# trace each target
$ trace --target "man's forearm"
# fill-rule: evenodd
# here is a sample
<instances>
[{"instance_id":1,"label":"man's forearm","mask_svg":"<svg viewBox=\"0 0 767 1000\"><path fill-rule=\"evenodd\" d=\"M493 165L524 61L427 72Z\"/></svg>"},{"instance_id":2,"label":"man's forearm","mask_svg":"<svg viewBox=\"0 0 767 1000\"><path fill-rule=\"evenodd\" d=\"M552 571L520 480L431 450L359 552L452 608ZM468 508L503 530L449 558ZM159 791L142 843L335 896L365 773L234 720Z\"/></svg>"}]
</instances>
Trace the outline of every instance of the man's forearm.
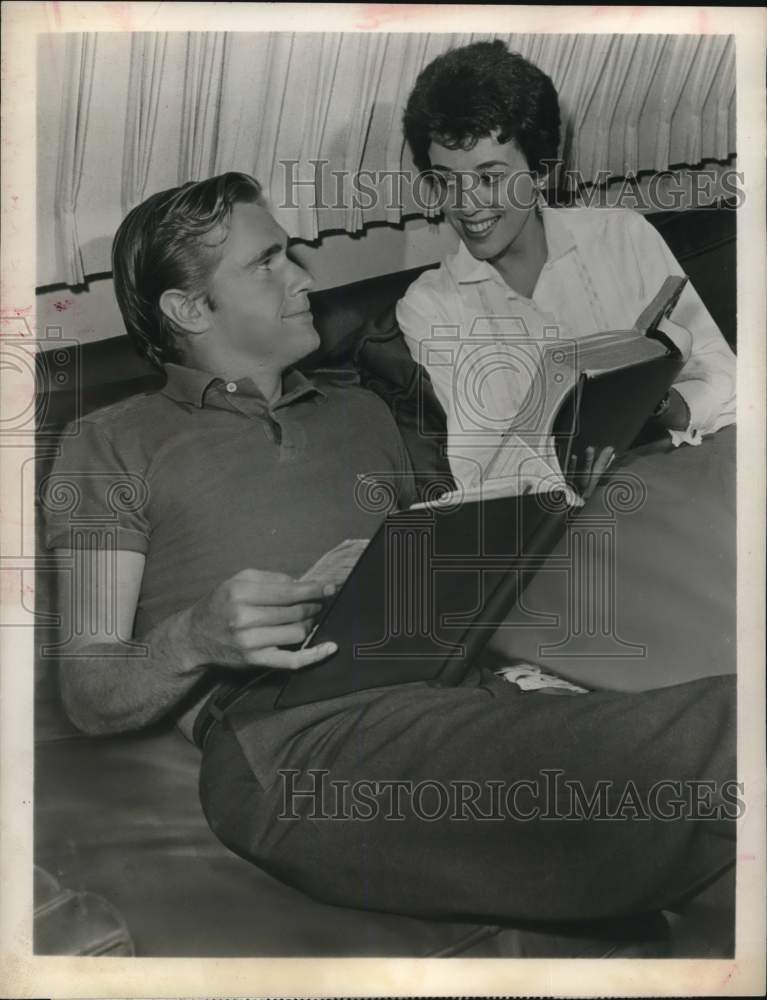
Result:
<instances>
[{"instance_id":1,"label":"man's forearm","mask_svg":"<svg viewBox=\"0 0 767 1000\"><path fill-rule=\"evenodd\" d=\"M164 717L196 684L206 671L191 653L189 619L189 610L173 615L147 635L132 653L124 651L125 647L110 643L99 643L85 646L77 657L64 660L59 669L62 702L72 722L81 730L91 735L103 735L141 728Z\"/></svg>"}]
</instances>

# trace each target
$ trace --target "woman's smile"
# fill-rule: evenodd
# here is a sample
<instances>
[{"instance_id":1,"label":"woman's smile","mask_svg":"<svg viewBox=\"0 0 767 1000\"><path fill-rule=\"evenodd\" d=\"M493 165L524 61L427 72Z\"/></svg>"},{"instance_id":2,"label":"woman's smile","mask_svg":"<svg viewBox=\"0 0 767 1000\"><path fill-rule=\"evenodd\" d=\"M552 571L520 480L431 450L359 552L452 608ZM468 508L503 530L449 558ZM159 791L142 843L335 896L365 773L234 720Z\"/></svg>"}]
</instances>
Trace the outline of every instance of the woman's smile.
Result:
<instances>
[{"instance_id":1,"label":"woman's smile","mask_svg":"<svg viewBox=\"0 0 767 1000\"><path fill-rule=\"evenodd\" d=\"M479 220L471 219L462 219L460 220L464 233L468 239L474 240L486 238L494 229L501 216L497 215Z\"/></svg>"}]
</instances>

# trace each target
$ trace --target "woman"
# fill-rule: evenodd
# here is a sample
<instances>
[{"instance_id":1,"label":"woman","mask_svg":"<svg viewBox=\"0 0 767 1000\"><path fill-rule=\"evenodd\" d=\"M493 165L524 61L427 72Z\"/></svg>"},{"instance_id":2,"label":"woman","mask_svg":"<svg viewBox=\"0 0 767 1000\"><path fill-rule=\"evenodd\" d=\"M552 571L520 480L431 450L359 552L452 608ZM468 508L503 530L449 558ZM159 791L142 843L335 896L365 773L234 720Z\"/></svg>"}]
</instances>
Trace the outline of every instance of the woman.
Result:
<instances>
[{"instance_id":1,"label":"woman","mask_svg":"<svg viewBox=\"0 0 767 1000\"><path fill-rule=\"evenodd\" d=\"M439 186L445 215L461 240L459 251L415 281L397 307L397 317L411 353L428 371L447 416L449 461L455 478L466 487L497 475L500 437L525 406L543 345L555 337L570 341L606 330L630 328L668 276L683 273L664 241L642 216L629 210L589 208L557 209L546 207L540 191L559 150L560 114L556 90L547 75L499 41L474 43L441 55L420 73L404 114L405 134L418 170L430 172ZM688 361L656 415L676 444L693 443L735 420L735 357L694 289L688 283L674 313L674 322L664 321L663 329L676 341ZM533 456L519 440L513 466L521 478L520 489L551 476L556 461L550 441Z\"/></svg>"}]
</instances>

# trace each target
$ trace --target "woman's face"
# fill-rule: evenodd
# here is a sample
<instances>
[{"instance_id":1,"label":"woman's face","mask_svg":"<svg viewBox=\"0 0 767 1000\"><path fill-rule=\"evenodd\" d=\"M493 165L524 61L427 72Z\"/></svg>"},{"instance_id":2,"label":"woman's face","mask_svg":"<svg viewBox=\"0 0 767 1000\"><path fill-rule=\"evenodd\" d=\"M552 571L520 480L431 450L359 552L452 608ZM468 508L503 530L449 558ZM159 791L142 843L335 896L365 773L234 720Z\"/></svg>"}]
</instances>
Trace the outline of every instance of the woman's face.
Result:
<instances>
[{"instance_id":1,"label":"woman's face","mask_svg":"<svg viewBox=\"0 0 767 1000\"><path fill-rule=\"evenodd\" d=\"M441 201L447 218L473 256L478 259L491 260L504 256L506 252L513 248L535 207L538 193L524 155L514 141L500 144L494 136L481 138L471 150L449 149L433 141L428 152L433 171L438 176L441 189Z\"/></svg>"}]
</instances>

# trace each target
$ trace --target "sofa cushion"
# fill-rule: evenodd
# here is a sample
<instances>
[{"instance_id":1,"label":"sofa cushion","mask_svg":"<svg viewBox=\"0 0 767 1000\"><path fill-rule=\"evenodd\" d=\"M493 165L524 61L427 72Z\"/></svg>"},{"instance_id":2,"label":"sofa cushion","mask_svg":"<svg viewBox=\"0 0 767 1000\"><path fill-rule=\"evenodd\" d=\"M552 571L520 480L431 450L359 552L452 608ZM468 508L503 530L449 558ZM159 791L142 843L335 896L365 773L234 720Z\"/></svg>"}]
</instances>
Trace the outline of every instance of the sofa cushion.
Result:
<instances>
[{"instance_id":1,"label":"sofa cushion","mask_svg":"<svg viewBox=\"0 0 767 1000\"><path fill-rule=\"evenodd\" d=\"M736 428L731 425L706 438L698 447L683 446L675 450L667 441L635 449L618 462L543 564L516 607L490 640L490 649L501 661L523 660L588 687L635 691L679 684L714 675L735 673L737 664L736 605Z\"/></svg>"},{"instance_id":2,"label":"sofa cushion","mask_svg":"<svg viewBox=\"0 0 767 1000\"><path fill-rule=\"evenodd\" d=\"M729 345L735 351L737 343L736 221L736 199L715 206L685 211L670 211L650 214L648 218L667 243L705 304Z\"/></svg>"},{"instance_id":3,"label":"sofa cushion","mask_svg":"<svg viewBox=\"0 0 767 1000\"><path fill-rule=\"evenodd\" d=\"M36 939L37 954L106 953L156 957L362 956L441 957L467 953L479 957L665 957L668 952L667 925L659 914L597 923L509 926L420 919L326 905L282 883L227 850L208 829L201 810L197 790L199 751L173 729L160 729L153 732L100 739L81 738L37 744L35 760L35 863L53 874L36 879L35 904L42 915ZM63 928L50 910L51 900L58 895L73 921Z\"/></svg>"},{"instance_id":4,"label":"sofa cushion","mask_svg":"<svg viewBox=\"0 0 767 1000\"><path fill-rule=\"evenodd\" d=\"M282 884L227 850L211 833L202 814L198 793L199 751L173 728L144 734L96 739L82 738L37 744L35 768L35 861L71 892L98 894L122 915L138 956L189 956L384 955L425 956L440 952L451 953L497 931L474 924L426 921L324 905ZM40 885L39 902L46 900L45 885ZM50 935L46 940L47 954L55 947Z\"/></svg>"}]
</instances>

